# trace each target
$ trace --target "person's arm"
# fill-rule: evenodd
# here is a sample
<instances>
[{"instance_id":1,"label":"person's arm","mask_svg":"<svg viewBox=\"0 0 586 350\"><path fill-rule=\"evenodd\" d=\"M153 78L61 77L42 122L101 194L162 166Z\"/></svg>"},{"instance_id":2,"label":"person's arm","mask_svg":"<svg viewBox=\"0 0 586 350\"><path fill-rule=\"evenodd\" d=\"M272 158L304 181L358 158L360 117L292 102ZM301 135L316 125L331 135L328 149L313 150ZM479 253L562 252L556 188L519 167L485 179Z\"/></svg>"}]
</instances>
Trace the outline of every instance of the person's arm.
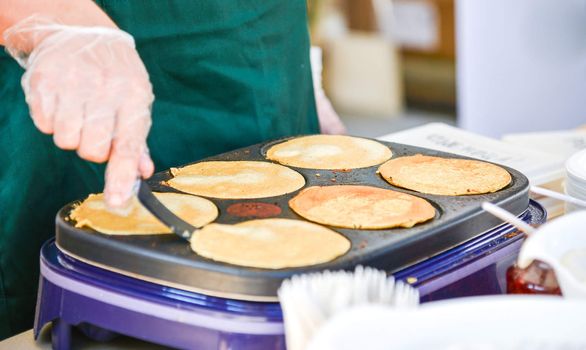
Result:
<instances>
[{"instance_id":1,"label":"person's arm","mask_svg":"<svg viewBox=\"0 0 586 350\"><path fill-rule=\"evenodd\" d=\"M57 22L67 25L88 26L95 26L117 28L114 22L91 0L2 0L0 3L0 33L4 33L5 30L28 17L35 14L41 14L47 17L52 18ZM3 36L0 35L0 45L5 45Z\"/></svg>"},{"instance_id":2,"label":"person's arm","mask_svg":"<svg viewBox=\"0 0 586 350\"><path fill-rule=\"evenodd\" d=\"M146 145L146 139L151 123L151 105L154 99L148 74L135 48L134 39L128 34L118 29L114 23L92 0L1 0L0 5L0 43L26 70L22 79L22 84L33 121L39 130L47 134L53 134L55 144L60 148L77 151L80 157L95 162L108 161L105 190L106 200L111 207L121 207L128 203L137 177L149 177L155 170Z\"/></svg>"}]
</instances>

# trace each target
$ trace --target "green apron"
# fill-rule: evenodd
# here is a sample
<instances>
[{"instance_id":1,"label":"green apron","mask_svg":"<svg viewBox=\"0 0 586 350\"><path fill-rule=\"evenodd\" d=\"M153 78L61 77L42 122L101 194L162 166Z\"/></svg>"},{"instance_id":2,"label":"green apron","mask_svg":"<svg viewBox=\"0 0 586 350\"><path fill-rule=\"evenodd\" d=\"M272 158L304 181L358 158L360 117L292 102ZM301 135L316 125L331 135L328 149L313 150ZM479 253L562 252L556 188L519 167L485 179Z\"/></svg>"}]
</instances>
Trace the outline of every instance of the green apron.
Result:
<instances>
[{"instance_id":1,"label":"green apron","mask_svg":"<svg viewBox=\"0 0 586 350\"><path fill-rule=\"evenodd\" d=\"M170 1L150 0L96 1L121 28L135 36L138 51L148 70L156 98L153 108L153 123L148 143L158 171L184 163L269 139L297 134L318 132L309 61L309 39L307 29L305 0L178 0ZM59 208L68 202L102 190L104 166L82 161L74 153L60 150L53 145L52 138L37 131L30 118L20 85L22 71L13 60L4 53L0 53L0 207L0 339L30 328L32 324L38 279L38 254L41 244L54 235L54 217Z\"/></svg>"}]
</instances>

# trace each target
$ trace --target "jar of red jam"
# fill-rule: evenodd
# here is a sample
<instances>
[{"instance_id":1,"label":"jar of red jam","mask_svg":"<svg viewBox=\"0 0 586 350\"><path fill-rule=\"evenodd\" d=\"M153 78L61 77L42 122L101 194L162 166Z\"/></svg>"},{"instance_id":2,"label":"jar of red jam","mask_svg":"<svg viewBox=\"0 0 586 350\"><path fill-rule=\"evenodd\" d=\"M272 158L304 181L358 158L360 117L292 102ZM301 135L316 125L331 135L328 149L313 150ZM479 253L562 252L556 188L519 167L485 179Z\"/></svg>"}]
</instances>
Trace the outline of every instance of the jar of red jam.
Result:
<instances>
[{"instance_id":1,"label":"jar of red jam","mask_svg":"<svg viewBox=\"0 0 586 350\"><path fill-rule=\"evenodd\" d=\"M526 268L519 268L516 264L510 267L507 271L507 294L538 294L561 295L561 291L556 278L554 270L547 264L539 260L535 260Z\"/></svg>"}]
</instances>

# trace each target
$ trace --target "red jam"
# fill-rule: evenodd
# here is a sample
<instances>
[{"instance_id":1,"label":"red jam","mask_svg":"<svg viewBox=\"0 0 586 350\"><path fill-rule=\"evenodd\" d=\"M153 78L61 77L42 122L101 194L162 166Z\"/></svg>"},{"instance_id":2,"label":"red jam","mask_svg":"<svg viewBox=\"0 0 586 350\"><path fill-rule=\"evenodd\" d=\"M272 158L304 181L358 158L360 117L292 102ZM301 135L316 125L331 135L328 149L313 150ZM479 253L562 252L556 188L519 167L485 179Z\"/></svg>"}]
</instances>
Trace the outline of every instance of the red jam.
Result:
<instances>
[{"instance_id":1,"label":"red jam","mask_svg":"<svg viewBox=\"0 0 586 350\"><path fill-rule=\"evenodd\" d=\"M535 260L526 268L524 269L519 268L516 264L510 267L507 271L507 294L538 294L561 295L561 291L559 286L553 269L547 264L541 261Z\"/></svg>"},{"instance_id":2,"label":"red jam","mask_svg":"<svg viewBox=\"0 0 586 350\"><path fill-rule=\"evenodd\" d=\"M228 214L239 217L264 218L272 217L277 216L281 214L281 208L274 204L259 202L245 202L243 203L238 203L230 205L227 209Z\"/></svg>"}]
</instances>

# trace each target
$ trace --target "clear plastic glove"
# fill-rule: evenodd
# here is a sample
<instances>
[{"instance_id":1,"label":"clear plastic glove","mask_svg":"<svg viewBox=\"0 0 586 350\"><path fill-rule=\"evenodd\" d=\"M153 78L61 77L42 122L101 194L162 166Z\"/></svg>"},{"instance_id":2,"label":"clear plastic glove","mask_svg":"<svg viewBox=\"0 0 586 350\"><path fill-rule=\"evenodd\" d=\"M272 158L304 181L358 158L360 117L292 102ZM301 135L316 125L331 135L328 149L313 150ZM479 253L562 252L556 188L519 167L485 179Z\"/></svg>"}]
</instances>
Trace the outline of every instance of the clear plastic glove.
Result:
<instances>
[{"instance_id":1,"label":"clear plastic glove","mask_svg":"<svg viewBox=\"0 0 586 350\"><path fill-rule=\"evenodd\" d=\"M312 46L310 52L310 57L312 72L312 76L316 105L321 133L328 134L344 134L347 132L346 128L327 97L323 89L322 82L322 51L320 47Z\"/></svg>"},{"instance_id":2,"label":"clear plastic glove","mask_svg":"<svg viewBox=\"0 0 586 350\"><path fill-rule=\"evenodd\" d=\"M80 157L90 161L99 162L107 161L105 193L107 203L113 208L125 207L133 193L133 185L138 177L148 177L152 175L154 167L146 145L146 139L151 123L151 107L154 97L148 74L136 50L132 36L118 29L102 27L86 27L62 25L50 19L32 16L18 23L5 31L4 36L7 51L17 60L26 71L22 79L22 85L34 124L44 133L53 135L55 144L62 149L76 150Z\"/></svg>"},{"instance_id":3,"label":"clear plastic glove","mask_svg":"<svg viewBox=\"0 0 586 350\"><path fill-rule=\"evenodd\" d=\"M315 96L320 129L323 134L346 134L347 131L345 126L336 112L328 98L322 93L316 93L316 98Z\"/></svg>"}]
</instances>

